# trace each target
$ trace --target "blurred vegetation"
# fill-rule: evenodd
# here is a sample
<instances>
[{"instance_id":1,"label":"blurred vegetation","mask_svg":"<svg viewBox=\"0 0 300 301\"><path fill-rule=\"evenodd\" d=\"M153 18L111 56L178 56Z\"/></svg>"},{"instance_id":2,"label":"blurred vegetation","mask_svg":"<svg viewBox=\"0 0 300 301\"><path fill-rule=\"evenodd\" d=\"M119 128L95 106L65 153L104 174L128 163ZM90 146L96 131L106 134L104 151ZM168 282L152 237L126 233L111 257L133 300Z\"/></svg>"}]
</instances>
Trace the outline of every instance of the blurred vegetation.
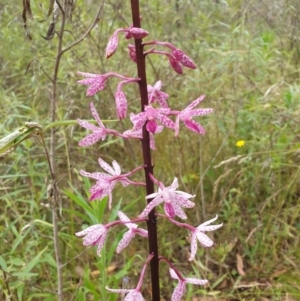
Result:
<instances>
[{"instance_id":1,"label":"blurred vegetation","mask_svg":"<svg viewBox=\"0 0 300 301\"><path fill-rule=\"evenodd\" d=\"M148 83L153 85L159 78L163 83L163 90L170 95L170 106L180 110L201 94L207 94L202 106L214 108L214 113L200 120L208 133L202 138L182 128L179 138L174 138L172 132L166 130L156 137L155 176L168 185L176 175L180 180L180 189L196 194L197 209L188 211L189 223L196 225L218 213L225 226L212 235L216 245L210 250L200 249L194 262L189 264L189 241L186 230L176 228L164 221L159 221L159 243L161 254L172 259L185 274L210 279L208 288L188 287L185 300L300 300L300 245L299 241L300 219L299 189L300 135L299 41L300 31L300 4L298 0L174 0L170 1L151 0L141 1L142 27L150 32L150 38L171 42L188 53L198 66L196 70L184 70L183 77L175 74L164 57L151 56L147 59ZM114 209L109 212L105 201L88 203L88 188L93 184L79 175L79 170L100 171L97 161L98 156L109 162L115 159L128 172L142 160L139 141L124 141L112 138L89 148L78 148L78 142L87 133L75 123L56 127L57 151L56 159L58 180L63 206L63 221L59 223L62 254L65 300L117 300L118 296L105 291L105 286L120 287L125 276L130 277L130 286L134 286L147 253L147 241L137 238L119 257L113 254L124 230L120 227L110 233L102 258L96 257L94 248L86 249L74 233L89 225L114 220L119 207L131 218L140 213L145 203L142 188L114 189ZM54 300L57 284L56 267L52 234L51 212L47 195L49 172L44 149L36 138L23 141L14 152L0 160L0 241L0 265L2 270L0 280L0 300ZM0 5L1 21L0 86L1 108L0 137L4 137L28 121L36 121L44 128L50 124L50 106L51 82L56 56L57 36L48 41L44 39L52 18L44 21L49 5L45 0L31 2L33 19L28 18L27 26L33 40L28 39L23 26L21 1L3 0ZM121 38L118 52L106 62L104 55L108 38L116 28L129 26L131 22L129 1L105 1L99 23L82 42L63 55L58 75L57 120L92 119L88 103L93 100L102 119L115 120L114 95L117 81L109 80L106 89L90 99L85 96L86 88L76 84L78 71L101 73L112 71L132 77L136 75L136 66L128 59L127 42ZM102 1L78 0L71 21L67 21L63 47L69 45L85 33ZM130 85L125 87L131 110L137 112L140 108L136 86ZM174 284L170 288L167 267L162 263L162 297L168 301ZM129 121L119 122L111 121L106 125L122 131L130 127ZM146 281L143 287L145 299L149 300L150 284ZM45 129L44 136L48 145L51 131ZM240 147L235 144L243 139L246 143Z\"/></svg>"}]
</instances>

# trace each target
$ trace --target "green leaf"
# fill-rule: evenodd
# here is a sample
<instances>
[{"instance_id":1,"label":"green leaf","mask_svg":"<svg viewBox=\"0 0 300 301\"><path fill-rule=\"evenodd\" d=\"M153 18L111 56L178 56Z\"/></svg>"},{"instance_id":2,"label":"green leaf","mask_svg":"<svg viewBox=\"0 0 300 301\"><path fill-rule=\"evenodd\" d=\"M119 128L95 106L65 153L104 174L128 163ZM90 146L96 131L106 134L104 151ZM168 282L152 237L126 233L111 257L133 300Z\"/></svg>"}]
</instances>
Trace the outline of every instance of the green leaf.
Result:
<instances>
[{"instance_id":1,"label":"green leaf","mask_svg":"<svg viewBox=\"0 0 300 301\"><path fill-rule=\"evenodd\" d=\"M10 153L15 150L18 145L23 141L33 136L37 136L42 134L42 128L38 123L32 122L26 122L24 126L18 129L1 139L0 140L0 157L2 157Z\"/></svg>"}]
</instances>

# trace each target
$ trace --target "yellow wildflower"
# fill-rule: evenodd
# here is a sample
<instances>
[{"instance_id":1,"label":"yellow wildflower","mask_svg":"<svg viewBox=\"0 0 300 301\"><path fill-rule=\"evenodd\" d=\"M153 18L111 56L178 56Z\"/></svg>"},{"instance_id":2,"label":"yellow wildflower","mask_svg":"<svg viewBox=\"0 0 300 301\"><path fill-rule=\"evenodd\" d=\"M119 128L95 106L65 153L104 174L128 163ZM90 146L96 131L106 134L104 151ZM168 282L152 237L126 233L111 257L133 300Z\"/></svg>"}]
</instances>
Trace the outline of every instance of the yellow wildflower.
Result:
<instances>
[{"instance_id":1,"label":"yellow wildflower","mask_svg":"<svg viewBox=\"0 0 300 301\"><path fill-rule=\"evenodd\" d=\"M245 145L245 141L244 140L240 140L236 142L236 146L239 147L243 147Z\"/></svg>"}]
</instances>

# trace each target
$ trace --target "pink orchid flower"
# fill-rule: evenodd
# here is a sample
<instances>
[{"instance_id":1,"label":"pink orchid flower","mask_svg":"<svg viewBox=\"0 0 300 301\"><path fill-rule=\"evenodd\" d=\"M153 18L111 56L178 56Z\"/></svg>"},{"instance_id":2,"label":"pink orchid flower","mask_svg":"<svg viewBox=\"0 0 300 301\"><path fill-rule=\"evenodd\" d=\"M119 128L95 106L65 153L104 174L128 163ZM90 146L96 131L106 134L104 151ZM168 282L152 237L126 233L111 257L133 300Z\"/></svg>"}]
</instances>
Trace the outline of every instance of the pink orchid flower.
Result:
<instances>
[{"instance_id":1,"label":"pink orchid flower","mask_svg":"<svg viewBox=\"0 0 300 301\"><path fill-rule=\"evenodd\" d=\"M216 217L203 223L197 227L192 229L191 232L191 254L189 260L189 261L193 260L196 254L197 250L197 239L199 240L200 244L204 247L210 247L214 244L212 240L204 233L208 231L213 231L218 229L222 227L223 223L216 225L209 225L213 222L218 219L218 215L216 215Z\"/></svg>"},{"instance_id":2,"label":"pink orchid flower","mask_svg":"<svg viewBox=\"0 0 300 301\"><path fill-rule=\"evenodd\" d=\"M149 104L154 103L156 100L160 105L160 106L164 108L168 108L169 107L167 101L166 101L169 97L170 96L166 93L162 91L160 91L162 86L162 82L161 81L157 81L153 87L151 85L147 85L148 96L149 100Z\"/></svg>"},{"instance_id":3,"label":"pink orchid flower","mask_svg":"<svg viewBox=\"0 0 300 301\"><path fill-rule=\"evenodd\" d=\"M147 131L152 133L154 134L157 130L158 125L156 121L156 120L160 122L163 126L173 129L175 128L175 123L165 115L170 112L170 108L158 108L156 109L149 105L145 107L145 111L135 115L135 114L131 113L130 118L132 122L134 125L133 130L137 131L138 130L142 129L143 125L147 122L146 127Z\"/></svg>"},{"instance_id":4,"label":"pink orchid flower","mask_svg":"<svg viewBox=\"0 0 300 301\"><path fill-rule=\"evenodd\" d=\"M97 255L101 257L101 251L104 245L107 236L108 230L109 228L104 225L100 224L96 224L96 225L91 226L82 231L75 233L75 235L79 237L84 236L83 241L83 245L86 246L93 246L98 245L97 250Z\"/></svg>"},{"instance_id":5,"label":"pink orchid flower","mask_svg":"<svg viewBox=\"0 0 300 301\"><path fill-rule=\"evenodd\" d=\"M186 288L186 284L189 283L199 285L204 285L209 282L206 280L195 278L187 278L179 277L173 269L169 268L169 271L172 278L175 279L179 281L173 292L171 299L171 301L180 301L184 294L185 294Z\"/></svg>"},{"instance_id":6,"label":"pink orchid flower","mask_svg":"<svg viewBox=\"0 0 300 301\"><path fill-rule=\"evenodd\" d=\"M117 253L120 253L123 249L127 247L130 242L135 236L137 234L141 236L146 237L148 236L148 232L147 230L138 228L138 225L134 223L125 223L124 225L130 229L125 233L124 233L123 237L119 243L117 247ZM119 211L118 214L120 220L125 222L129 222L130 220L123 212Z\"/></svg>"},{"instance_id":7,"label":"pink orchid flower","mask_svg":"<svg viewBox=\"0 0 300 301\"><path fill-rule=\"evenodd\" d=\"M129 176L144 167L141 166L128 173L122 175L120 165L115 161L112 162L112 167L100 158L98 159L99 165L108 173L99 172L95 172L91 173L81 170L80 169L80 174L97 180L96 184L90 189L91 194L90 201L97 199L102 200L105 196L109 196L109 209L111 209L112 201L112 190L119 181L124 187L130 184L139 185L144 185L144 183L134 182L128 179L128 175Z\"/></svg>"},{"instance_id":8,"label":"pink orchid flower","mask_svg":"<svg viewBox=\"0 0 300 301\"><path fill-rule=\"evenodd\" d=\"M195 204L188 199L196 196L188 193L176 190L178 187L178 180L175 176L173 183L169 187L165 187L163 183L155 179L153 175L150 174L152 181L158 185L159 185L158 192L148 195L145 199L153 199L145 208L139 217L145 217L151 212L153 208L164 202L164 210L167 216L172 218L176 216L182 219L186 219L187 217L185 213L181 208L192 208Z\"/></svg>"},{"instance_id":9,"label":"pink orchid flower","mask_svg":"<svg viewBox=\"0 0 300 301\"><path fill-rule=\"evenodd\" d=\"M79 119L77 119L78 124L87 129L93 131L93 133L88 135L79 142L79 146L88 146L92 145L101 139L103 141L104 141L108 132L105 127L100 118L92 102L90 104L90 109L94 118L97 122L99 126L99 127L86 121Z\"/></svg>"},{"instance_id":10,"label":"pink orchid flower","mask_svg":"<svg viewBox=\"0 0 300 301\"><path fill-rule=\"evenodd\" d=\"M212 108L208 108L202 109L203 108L196 109L192 109L196 106L205 98L205 95L203 95L194 101L178 114L176 118L175 125L175 136L178 136L179 132L179 120L183 121L185 125L188 129L201 135L205 135L205 129L198 123L192 119L193 117L206 115L212 112L213 110Z\"/></svg>"},{"instance_id":11,"label":"pink orchid flower","mask_svg":"<svg viewBox=\"0 0 300 301\"><path fill-rule=\"evenodd\" d=\"M87 96L92 96L96 94L99 91L103 90L105 88L106 80L107 82L107 77L106 75L96 74L81 72L77 72L77 74L83 76L87 78L78 81L76 82L82 85L86 85L89 86L86 93Z\"/></svg>"}]
</instances>

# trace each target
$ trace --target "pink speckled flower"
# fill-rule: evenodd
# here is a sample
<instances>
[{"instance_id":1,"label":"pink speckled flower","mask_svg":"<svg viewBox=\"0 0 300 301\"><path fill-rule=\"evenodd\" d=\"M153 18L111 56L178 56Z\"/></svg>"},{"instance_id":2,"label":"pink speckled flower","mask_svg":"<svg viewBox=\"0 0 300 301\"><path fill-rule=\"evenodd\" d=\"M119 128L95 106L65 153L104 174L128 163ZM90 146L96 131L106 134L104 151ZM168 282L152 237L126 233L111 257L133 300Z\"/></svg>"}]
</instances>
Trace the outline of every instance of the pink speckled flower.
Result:
<instances>
[{"instance_id":1,"label":"pink speckled flower","mask_svg":"<svg viewBox=\"0 0 300 301\"><path fill-rule=\"evenodd\" d=\"M169 107L167 101L166 101L169 97L170 96L166 93L162 91L160 91L162 86L162 82L161 81L157 81L153 87L151 85L147 85L148 96L149 100L149 104L153 103L157 101L160 105L160 106L164 108L168 108Z\"/></svg>"},{"instance_id":2,"label":"pink speckled flower","mask_svg":"<svg viewBox=\"0 0 300 301\"><path fill-rule=\"evenodd\" d=\"M98 160L99 164L107 173L100 172L96 172L90 173L80 169L80 174L97 180L96 184L90 189L91 195L90 200L100 199L101 201L105 196L109 196L109 209L111 209L112 199L112 190L119 181L124 187L130 185L128 184L140 185L144 186L144 183L134 182L128 179L128 175L129 176L143 167L143 165L135 169L128 173L122 175L120 165L115 161L112 162L112 167L100 158Z\"/></svg>"},{"instance_id":3,"label":"pink speckled flower","mask_svg":"<svg viewBox=\"0 0 300 301\"><path fill-rule=\"evenodd\" d=\"M196 109L192 109L196 106L205 98L205 95L203 95L194 101L178 114L175 123L175 136L178 136L179 132L179 120L183 121L185 125L188 129L201 135L205 135L205 129L198 123L192 119L193 117L206 115L212 112L213 110L212 108L208 108L202 109L203 108Z\"/></svg>"},{"instance_id":4,"label":"pink speckled flower","mask_svg":"<svg viewBox=\"0 0 300 301\"><path fill-rule=\"evenodd\" d=\"M96 225L91 226L82 231L75 233L75 235L81 237L81 236L85 236L83 239L83 245L86 246L93 246L98 245L97 250L97 255L101 257L101 251L104 245L108 231L109 228L104 225L100 224L96 224Z\"/></svg>"},{"instance_id":5,"label":"pink speckled flower","mask_svg":"<svg viewBox=\"0 0 300 301\"><path fill-rule=\"evenodd\" d=\"M92 145L101 139L103 141L106 137L107 131L98 114L92 102L90 104L90 109L94 118L97 122L99 126L99 127L86 121L79 119L77 119L78 124L87 129L93 131L93 133L88 135L79 142L79 146L88 146Z\"/></svg>"},{"instance_id":6,"label":"pink speckled flower","mask_svg":"<svg viewBox=\"0 0 300 301\"><path fill-rule=\"evenodd\" d=\"M213 231L218 229L223 226L223 223L216 225L209 225L213 222L218 219L218 215L216 215L216 217L203 223L196 228L193 227L192 231L191 229L191 254L189 260L189 261L193 260L196 254L197 250L197 239L199 240L200 244L204 247L210 247L213 245L213 241L204 233L208 231Z\"/></svg>"},{"instance_id":7,"label":"pink speckled flower","mask_svg":"<svg viewBox=\"0 0 300 301\"><path fill-rule=\"evenodd\" d=\"M167 216L172 218L176 216L182 219L186 219L187 217L185 213L181 208L192 208L195 204L188 199L196 196L180 191L176 190L178 187L178 181L175 177L173 182L169 187L165 187L163 183L155 179L153 175L150 174L152 181L158 185L159 185L158 192L148 195L145 199L153 199L145 208L139 217L145 217L151 212L153 208L164 202L164 210Z\"/></svg>"},{"instance_id":8,"label":"pink speckled flower","mask_svg":"<svg viewBox=\"0 0 300 301\"><path fill-rule=\"evenodd\" d=\"M171 301L180 301L184 294L186 290L186 284L189 283L199 285L204 285L209 282L206 280L195 278L186 278L180 277L176 274L174 270L170 268L169 271L172 278L177 280L179 281L173 292L171 299Z\"/></svg>"},{"instance_id":9,"label":"pink speckled flower","mask_svg":"<svg viewBox=\"0 0 300 301\"><path fill-rule=\"evenodd\" d=\"M124 225L130 229L125 233L124 233L123 237L119 243L117 247L117 253L120 253L123 249L127 247L130 242L135 236L137 234L141 236L146 237L148 236L148 232L147 230L138 228L138 225L134 223L125 223ZM120 220L125 222L129 222L130 220L123 212L119 211L118 214Z\"/></svg>"},{"instance_id":10,"label":"pink speckled flower","mask_svg":"<svg viewBox=\"0 0 300 301\"><path fill-rule=\"evenodd\" d=\"M105 87L107 76L99 74L95 74L82 72L77 72L77 74L83 76L87 78L78 81L76 82L82 85L86 85L89 86L86 93L87 96L92 96L96 94L99 91L103 90Z\"/></svg>"},{"instance_id":11,"label":"pink speckled flower","mask_svg":"<svg viewBox=\"0 0 300 301\"><path fill-rule=\"evenodd\" d=\"M134 125L133 130L136 131L141 130L143 126L147 121L146 128L148 132L155 133L157 130L158 125L156 121L156 120L160 122L163 126L173 129L175 128L175 123L165 115L170 112L170 108L160 108L156 109L154 108L150 105L149 105L145 107L145 111L135 115L135 114L131 113L130 118L132 122Z\"/></svg>"}]
</instances>

